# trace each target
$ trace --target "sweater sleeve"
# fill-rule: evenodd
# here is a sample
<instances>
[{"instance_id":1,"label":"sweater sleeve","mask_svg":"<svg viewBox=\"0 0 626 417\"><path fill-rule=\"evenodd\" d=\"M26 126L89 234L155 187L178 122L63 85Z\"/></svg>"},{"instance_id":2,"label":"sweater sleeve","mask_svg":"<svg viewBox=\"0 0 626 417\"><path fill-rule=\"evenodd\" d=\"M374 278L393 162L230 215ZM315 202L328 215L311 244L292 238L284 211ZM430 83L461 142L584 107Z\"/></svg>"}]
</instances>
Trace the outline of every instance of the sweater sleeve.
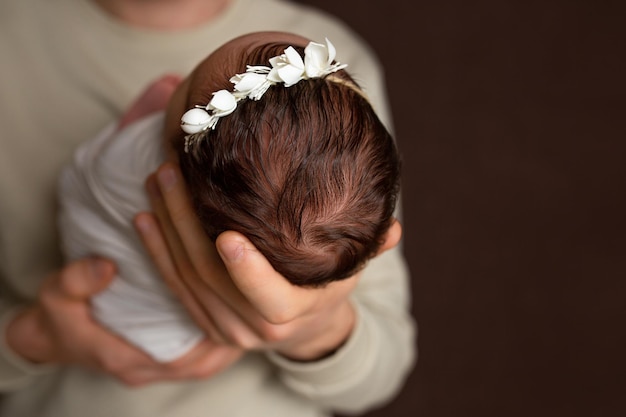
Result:
<instances>
[{"instance_id":1,"label":"sweater sleeve","mask_svg":"<svg viewBox=\"0 0 626 417\"><path fill-rule=\"evenodd\" d=\"M360 412L382 405L390 400L398 393L414 363L416 355L416 328L410 313L410 297L407 268L399 251L396 247L371 261L353 295L352 299L357 315L356 325L348 341L332 356L319 361L307 363L290 361L274 353L268 354L271 361L278 367L281 380L290 389L333 411L353 413Z\"/></svg>"}]
</instances>

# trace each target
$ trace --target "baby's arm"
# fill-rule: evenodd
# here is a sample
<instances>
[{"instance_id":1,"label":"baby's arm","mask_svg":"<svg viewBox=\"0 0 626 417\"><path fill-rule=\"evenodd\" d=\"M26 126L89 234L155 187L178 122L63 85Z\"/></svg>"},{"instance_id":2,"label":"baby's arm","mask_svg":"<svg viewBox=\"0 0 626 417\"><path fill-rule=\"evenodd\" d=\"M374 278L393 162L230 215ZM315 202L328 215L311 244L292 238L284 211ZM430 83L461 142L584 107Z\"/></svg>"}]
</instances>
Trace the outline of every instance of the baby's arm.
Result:
<instances>
[{"instance_id":1,"label":"baby's arm","mask_svg":"<svg viewBox=\"0 0 626 417\"><path fill-rule=\"evenodd\" d=\"M122 116L119 123L118 129L121 129L136 120L137 120L157 111L164 110L167 106L168 101L182 79L176 75L165 75L150 84L138 98Z\"/></svg>"}]
</instances>

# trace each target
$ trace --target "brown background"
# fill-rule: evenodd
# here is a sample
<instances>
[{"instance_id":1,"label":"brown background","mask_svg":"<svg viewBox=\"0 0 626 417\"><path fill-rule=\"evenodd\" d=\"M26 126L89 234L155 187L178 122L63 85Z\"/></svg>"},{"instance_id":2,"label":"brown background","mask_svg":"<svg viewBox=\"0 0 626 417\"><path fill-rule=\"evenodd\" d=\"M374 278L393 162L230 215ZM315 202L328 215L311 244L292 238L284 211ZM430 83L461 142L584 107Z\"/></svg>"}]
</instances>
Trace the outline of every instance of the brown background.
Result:
<instances>
[{"instance_id":1,"label":"brown background","mask_svg":"<svg viewBox=\"0 0 626 417\"><path fill-rule=\"evenodd\" d=\"M341 17L373 46L385 65L398 142L404 157L405 249L413 275L414 312L419 324L419 361L404 390L392 404L370 413L368 417L425 416L626 416L626 83L626 12L620 1L484 1L438 0L425 1L301 0Z\"/></svg>"}]
</instances>

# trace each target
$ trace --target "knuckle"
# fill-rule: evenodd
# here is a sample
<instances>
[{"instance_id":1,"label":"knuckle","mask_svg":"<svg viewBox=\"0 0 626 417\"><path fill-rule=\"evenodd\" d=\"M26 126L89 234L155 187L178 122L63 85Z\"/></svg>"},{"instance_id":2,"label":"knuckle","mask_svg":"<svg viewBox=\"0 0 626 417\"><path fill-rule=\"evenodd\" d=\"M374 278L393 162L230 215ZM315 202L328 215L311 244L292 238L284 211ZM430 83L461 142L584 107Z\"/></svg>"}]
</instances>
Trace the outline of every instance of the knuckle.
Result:
<instances>
[{"instance_id":1,"label":"knuckle","mask_svg":"<svg viewBox=\"0 0 626 417\"><path fill-rule=\"evenodd\" d=\"M244 350L252 350L258 347L260 343L259 339L248 334L240 333L239 332L231 335L232 344L235 346Z\"/></svg>"},{"instance_id":2,"label":"knuckle","mask_svg":"<svg viewBox=\"0 0 626 417\"><path fill-rule=\"evenodd\" d=\"M287 310L282 310L280 311L270 312L265 315L265 319L272 325L283 325L288 323L292 321L296 318L295 314Z\"/></svg>"},{"instance_id":3,"label":"knuckle","mask_svg":"<svg viewBox=\"0 0 626 417\"><path fill-rule=\"evenodd\" d=\"M269 324L269 323L264 325L259 329L261 336L266 343L274 343L283 341L289 337L290 333L288 326L283 325Z\"/></svg>"}]
</instances>

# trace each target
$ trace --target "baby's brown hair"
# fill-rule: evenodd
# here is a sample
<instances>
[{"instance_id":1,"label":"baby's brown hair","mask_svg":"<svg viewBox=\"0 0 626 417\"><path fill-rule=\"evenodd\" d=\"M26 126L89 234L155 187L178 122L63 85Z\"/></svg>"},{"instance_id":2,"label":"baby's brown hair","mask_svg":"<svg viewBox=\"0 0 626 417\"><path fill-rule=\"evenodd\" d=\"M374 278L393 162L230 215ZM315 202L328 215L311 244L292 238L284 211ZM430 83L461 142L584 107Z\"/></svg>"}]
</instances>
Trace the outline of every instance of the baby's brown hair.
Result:
<instances>
[{"instance_id":1,"label":"baby's brown hair","mask_svg":"<svg viewBox=\"0 0 626 417\"><path fill-rule=\"evenodd\" d=\"M241 101L233 113L220 119L215 130L206 130L204 139L193 144L193 149L186 154L182 137L177 138L174 145L200 219L211 240L226 230L238 231L247 237L279 272L295 285L318 286L353 275L378 251L392 222L399 191L400 161L394 141L355 81L343 69L326 77L303 80L290 87L272 85L259 101L248 99ZM200 74L197 70L190 88L188 108L209 102L212 93L221 89L233 90L229 78L246 70L246 65L267 65L270 58L281 54L290 45L280 42L255 47L225 60L222 74ZM294 47L304 57L303 47Z\"/></svg>"}]
</instances>

